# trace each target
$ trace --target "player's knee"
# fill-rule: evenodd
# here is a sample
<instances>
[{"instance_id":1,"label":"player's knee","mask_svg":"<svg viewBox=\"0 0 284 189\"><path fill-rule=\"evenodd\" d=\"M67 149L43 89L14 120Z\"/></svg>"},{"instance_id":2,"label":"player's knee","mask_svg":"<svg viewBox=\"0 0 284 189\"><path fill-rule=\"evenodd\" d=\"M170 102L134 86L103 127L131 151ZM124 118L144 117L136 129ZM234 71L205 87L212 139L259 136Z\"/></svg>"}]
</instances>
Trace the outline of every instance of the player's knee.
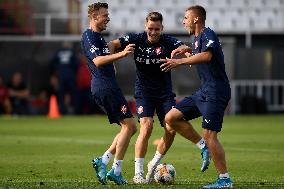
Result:
<instances>
[{"instance_id":1,"label":"player's knee","mask_svg":"<svg viewBox=\"0 0 284 189\"><path fill-rule=\"evenodd\" d=\"M174 114L173 115L170 111L167 115L166 113L165 120L166 124L170 125L169 126L170 128L171 126L171 129L174 124L176 120Z\"/></svg>"},{"instance_id":2,"label":"player's knee","mask_svg":"<svg viewBox=\"0 0 284 189\"><path fill-rule=\"evenodd\" d=\"M127 120L126 126L128 131L132 136L137 132L137 128L134 120L132 119L128 119L130 120Z\"/></svg>"},{"instance_id":3,"label":"player's knee","mask_svg":"<svg viewBox=\"0 0 284 189\"><path fill-rule=\"evenodd\" d=\"M153 120L148 118L140 118L140 120L139 121L141 126L147 127L151 127L153 124Z\"/></svg>"},{"instance_id":4,"label":"player's knee","mask_svg":"<svg viewBox=\"0 0 284 189\"><path fill-rule=\"evenodd\" d=\"M217 142L217 136L216 132L208 130L207 129L204 133L203 131L203 137L206 142L208 145L213 144L216 142Z\"/></svg>"},{"instance_id":5,"label":"player's knee","mask_svg":"<svg viewBox=\"0 0 284 189\"><path fill-rule=\"evenodd\" d=\"M140 127L140 132L139 136L140 135L144 138L149 138L152 132L153 126L153 125L152 121L141 119L140 121L141 129Z\"/></svg>"}]
</instances>

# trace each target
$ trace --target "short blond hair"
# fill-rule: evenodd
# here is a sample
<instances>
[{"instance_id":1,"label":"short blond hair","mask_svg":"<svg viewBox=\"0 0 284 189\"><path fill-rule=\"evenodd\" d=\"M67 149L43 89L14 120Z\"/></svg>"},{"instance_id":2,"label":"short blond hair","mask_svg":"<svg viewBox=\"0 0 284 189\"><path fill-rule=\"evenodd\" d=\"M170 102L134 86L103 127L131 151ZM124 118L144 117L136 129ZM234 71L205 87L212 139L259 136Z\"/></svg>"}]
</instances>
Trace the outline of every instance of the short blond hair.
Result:
<instances>
[{"instance_id":1,"label":"short blond hair","mask_svg":"<svg viewBox=\"0 0 284 189\"><path fill-rule=\"evenodd\" d=\"M108 4L106 3L96 2L98 3L94 3L88 6L88 16L90 19L93 18L96 13L97 12L98 12L100 8L104 8L108 9Z\"/></svg>"}]
</instances>

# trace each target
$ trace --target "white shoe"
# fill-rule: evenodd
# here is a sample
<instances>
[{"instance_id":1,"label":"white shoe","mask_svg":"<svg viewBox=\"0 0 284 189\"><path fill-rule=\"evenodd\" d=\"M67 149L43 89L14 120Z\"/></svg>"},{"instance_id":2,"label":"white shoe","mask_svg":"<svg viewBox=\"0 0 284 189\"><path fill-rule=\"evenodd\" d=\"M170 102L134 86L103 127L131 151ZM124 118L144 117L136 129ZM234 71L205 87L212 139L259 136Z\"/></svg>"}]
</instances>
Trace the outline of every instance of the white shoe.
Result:
<instances>
[{"instance_id":1,"label":"white shoe","mask_svg":"<svg viewBox=\"0 0 284 189\"><path fill-rule=\"evenodd\" d=\"M133 178L134 185L135 184L146 184L146 179L145 181L144 174L141 172L136 174L135 175Z\"/></svg>"},{"instance_id":2,"label":"white shoe","mask_svg":"<svg viewBox=\"0 0 284 189\"><path fill-rule=\"evenodd\" d=\"M146 176L146 183L149 184L153 182L154 180L154 175L156 167L157 166L154 166L149 162L147 166L148 168L148 172Z\"/></svg>"}]
</instances>

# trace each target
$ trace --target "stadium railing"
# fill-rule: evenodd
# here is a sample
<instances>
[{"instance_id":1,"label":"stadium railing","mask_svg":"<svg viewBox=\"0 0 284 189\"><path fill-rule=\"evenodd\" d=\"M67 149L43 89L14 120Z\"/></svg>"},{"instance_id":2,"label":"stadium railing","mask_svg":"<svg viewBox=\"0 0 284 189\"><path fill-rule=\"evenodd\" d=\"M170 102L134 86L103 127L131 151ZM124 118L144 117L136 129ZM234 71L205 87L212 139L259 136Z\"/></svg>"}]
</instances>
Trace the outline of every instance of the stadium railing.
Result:
<instances>
[{"instance_id":1,"label":"stadium railing","mask_svg":"<svg viewBox=\"0 0 284 189\"><path fill-rule=\"evenodd\" d=\"M284 112L284 80L234 80L230 82L231 84L232 95L230 107L230 114L245 113L254 113L277 112ZM242 106L255 106L256 107L249 107L253 112L241 112L244 110ZM267 110L261 110L261 106L266 106L262 108L267 108Z\"/></svg>"}]
</instances>

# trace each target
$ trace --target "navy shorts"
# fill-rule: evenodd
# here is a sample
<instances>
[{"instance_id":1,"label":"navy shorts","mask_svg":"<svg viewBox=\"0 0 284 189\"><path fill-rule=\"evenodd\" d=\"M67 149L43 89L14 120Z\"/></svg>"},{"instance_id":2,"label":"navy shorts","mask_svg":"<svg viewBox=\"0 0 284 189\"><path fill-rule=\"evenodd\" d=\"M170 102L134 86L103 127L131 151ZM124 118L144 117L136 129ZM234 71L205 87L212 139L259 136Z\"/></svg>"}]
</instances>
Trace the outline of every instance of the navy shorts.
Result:
<instances>
[{"instance_id":1,"label":"navy shorts","mask_svg":"<svg viewBox=\"0 0 284 189\"><path fill-rule=\"evenodd\" d=\"M185 120L191 120L201 116L203 116L202 128L218 132L220 132L222 127L224 112L228 103L230 98L228 97L224 97L222 98L218 96L206 94L199 91L198 92L189 97L184 98L181 102L176 105L175 108L182 112L184 116Z\"/></svg>"},{"instance_id":2,"label":"navy shorts","mask_svg":"<svg viewBox=\"0 0 284 189\"><path fill-rule=\"evenodd\" d=\"M174 107L176 103L174 97L161 98L153 98L149 97L145 98L136 97L136 109L138 117L138 119L145 117L153 117L155 112L156 111L158 118L162 127L164 126L164 119L166 114Z\"/></svg>"},{"instance_id":3,"label":"navy shorts","mask_svg":"<svg viewBox=\"0 0 284 189\"><path fill-rule=\"evenodd\" d=\"M98 91L93 94L94 99L96 103L107 115L110 123L116 123L120 125L120 121L125 119L128 118L132 118L133 116L131 112L127 102L123 95L121 90L119 89L106 89L104 90Z\"/></svg>"}]
</instances>

